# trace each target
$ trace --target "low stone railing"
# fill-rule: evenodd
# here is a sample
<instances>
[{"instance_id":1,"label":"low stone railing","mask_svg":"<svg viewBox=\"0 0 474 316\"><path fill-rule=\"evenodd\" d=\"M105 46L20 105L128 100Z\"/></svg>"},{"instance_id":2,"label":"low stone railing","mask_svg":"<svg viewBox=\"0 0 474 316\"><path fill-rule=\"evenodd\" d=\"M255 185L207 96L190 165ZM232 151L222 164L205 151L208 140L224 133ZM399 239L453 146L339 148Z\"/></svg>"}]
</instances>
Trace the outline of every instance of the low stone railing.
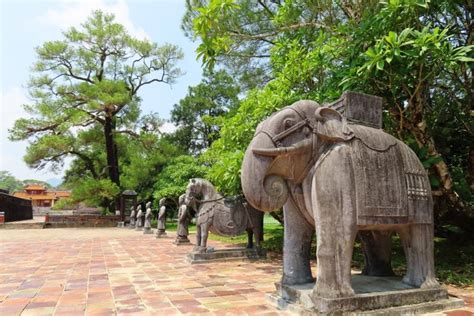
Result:
<instances>
[{"instance_id":1,"label":"low stone railing","mask_svg":"<svg viewBox=\"0 0 474 316\"><path fill-rule=\"evenodd\" d=\"M113 227L117 226L117 222L121 220L120 216L112 215L57 215L47 214L45 217L45 223L44 227L47 228L75 227Z\"/></svg>"}]
</instances>

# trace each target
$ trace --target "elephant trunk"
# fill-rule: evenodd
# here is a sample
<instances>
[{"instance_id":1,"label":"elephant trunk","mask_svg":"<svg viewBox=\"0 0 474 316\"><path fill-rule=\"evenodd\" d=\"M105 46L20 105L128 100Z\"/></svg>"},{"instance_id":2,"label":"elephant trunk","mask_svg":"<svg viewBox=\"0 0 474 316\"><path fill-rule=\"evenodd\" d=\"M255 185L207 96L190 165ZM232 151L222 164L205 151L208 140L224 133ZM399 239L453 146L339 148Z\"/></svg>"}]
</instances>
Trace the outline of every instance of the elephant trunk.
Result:
<instances>
[{"instance_id":1,"label":"elephant trunk","mask_svg":"<svg viewBox=\"0 0 474 316\"><path fill-rule=\"evenodd\" d=\"M245 154L242 166L241 182L244 195L250 204L257 209L266 212L270 212L281 208L288 198L289 191L286 182L282 177L275 175L267 175L266 173L274 157L258 155L252 149L259 148L267 148L272 149L274 147L269 138L264 133L256 136L248 147Z\"/></svg>"}]
</instances>

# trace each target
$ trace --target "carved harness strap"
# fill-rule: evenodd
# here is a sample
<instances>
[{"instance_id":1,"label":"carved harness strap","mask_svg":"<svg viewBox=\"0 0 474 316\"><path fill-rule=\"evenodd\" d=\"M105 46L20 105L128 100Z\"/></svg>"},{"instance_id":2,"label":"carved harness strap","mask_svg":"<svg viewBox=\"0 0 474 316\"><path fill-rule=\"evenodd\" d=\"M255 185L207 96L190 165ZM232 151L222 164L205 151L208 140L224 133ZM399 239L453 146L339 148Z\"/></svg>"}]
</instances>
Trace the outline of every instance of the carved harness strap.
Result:
<instances>
[{"instance_id":1,"label":"carved harness strap","mask_svg":"<svg viewBox=\"0 0 474 316\"><path fill-rule=\"evenodd\" d=\"M276 148L278 148L282 147L282 145L281 140L292 134L298 130L306 126L313 130L314 128L309 120L304 114L300 113L297 109L290 107L283 108L292 110L298 114L298 115L301 119L302 120L289 128L275 135L271 132L264 129L263 129L257 133L257 135L260 133L266 134L271 140L273 144Z\"/></svg>"}]
</instances>

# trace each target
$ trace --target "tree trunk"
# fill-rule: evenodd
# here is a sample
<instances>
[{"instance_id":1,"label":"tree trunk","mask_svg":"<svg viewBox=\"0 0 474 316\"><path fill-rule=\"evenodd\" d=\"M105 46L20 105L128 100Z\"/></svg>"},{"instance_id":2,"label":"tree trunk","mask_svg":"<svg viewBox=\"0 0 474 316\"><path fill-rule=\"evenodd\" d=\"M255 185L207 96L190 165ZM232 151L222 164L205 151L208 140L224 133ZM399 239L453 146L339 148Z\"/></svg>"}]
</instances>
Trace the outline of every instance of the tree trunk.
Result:
<instances>
[{"instance_id":1,"label":"tree trunk","mask_svg":"<svg viewBox=\"0 0 474 316\"><path fill-rule=\"evenodd\" d=\"M441 184L441 188L444 194L455 208L462 209L465 207L463 203L460 199L458 195L453 188L453 181L451 176L449 173L449 169L447 165L444 160L442 160L435 164L434 168L438 176L438 178ZM434 140L428 133L424 127L426 126L426 122L422 121L416 125L412 124L410 128L410 131L415 138L419 146L422 147L426 146L428 150L428 155L431 157L443 157L438 151L435 144Z\"/></svg>"},{"instance_id":2,"label":"tree trunk","mask_svg":"<svg viewBox=\"0 0 474 316\"><path fill-rule=\"evenodd\" d=\"M105 120L104 129L104 133L106 146L107 166L108 171L110 180L118 186L120 187L119 169L118 162L117 148L114 139L115 123L112 117L107 116ZM108 207L111 212L115 212L115 202Z\"/></svg>"}]
</instances>

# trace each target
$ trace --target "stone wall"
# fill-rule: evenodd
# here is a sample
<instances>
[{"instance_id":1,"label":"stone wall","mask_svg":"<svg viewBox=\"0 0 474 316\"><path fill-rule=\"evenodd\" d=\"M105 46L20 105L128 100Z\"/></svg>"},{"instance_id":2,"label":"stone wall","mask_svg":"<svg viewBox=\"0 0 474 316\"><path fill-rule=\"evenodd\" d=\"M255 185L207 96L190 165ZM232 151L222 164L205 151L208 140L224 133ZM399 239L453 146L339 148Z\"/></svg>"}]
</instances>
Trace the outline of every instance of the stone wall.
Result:
<instances>
[{"instance_id":1,"label":"stone wall","mask_svg":"<svg viewBox=\"0 0 474 316\"><path fill-rule=\"evenodd\" d=\"M23 199L12 196L3 192L0 192L0 211L5 213L4 218L6 222L10 222L24 220L33 219L33 213L32 204L30 200Z\"/></svg>"},{"instance_id":2,"label":"stone wall","mask_svg":"<svg viewBox=\"0 0 474 316\"><path fill-rule=\"evenodd\" d=\"M45 223L44 227L47 228L75 227L115 227L120 220L120 216L112 215L61 215L52 215L50 214L45 217Z\"/></svg>"}]
</instances>

